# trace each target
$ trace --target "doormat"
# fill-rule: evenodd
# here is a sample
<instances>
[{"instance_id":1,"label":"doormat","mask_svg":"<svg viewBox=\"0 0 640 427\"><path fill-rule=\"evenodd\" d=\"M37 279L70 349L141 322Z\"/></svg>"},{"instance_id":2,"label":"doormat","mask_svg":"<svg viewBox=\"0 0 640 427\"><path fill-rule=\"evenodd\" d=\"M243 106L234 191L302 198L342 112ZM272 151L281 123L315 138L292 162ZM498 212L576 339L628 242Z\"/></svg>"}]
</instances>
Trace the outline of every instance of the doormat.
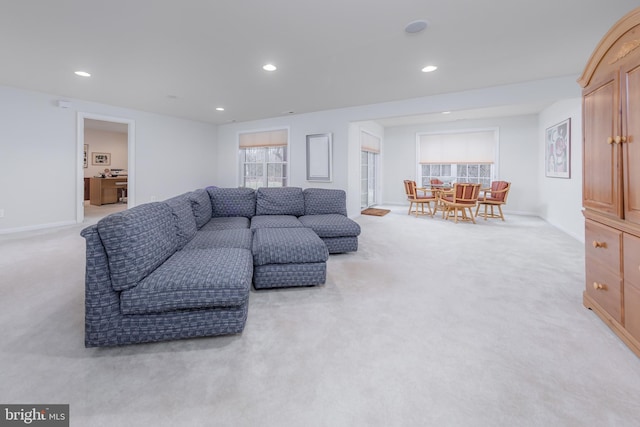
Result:
<instances>
[{"instance_id":1,"label":"doormat","mask_svg":"<svg viewBox=\"0 0 640 427\"><path fill-rule=\"evenodd\" d=\"M361 214L366 215L379 216L383 216L389 213L390 211L391 210L383 209L372 208L368 208L362 211L361 210Z\"/></svg>"}]
</instances>

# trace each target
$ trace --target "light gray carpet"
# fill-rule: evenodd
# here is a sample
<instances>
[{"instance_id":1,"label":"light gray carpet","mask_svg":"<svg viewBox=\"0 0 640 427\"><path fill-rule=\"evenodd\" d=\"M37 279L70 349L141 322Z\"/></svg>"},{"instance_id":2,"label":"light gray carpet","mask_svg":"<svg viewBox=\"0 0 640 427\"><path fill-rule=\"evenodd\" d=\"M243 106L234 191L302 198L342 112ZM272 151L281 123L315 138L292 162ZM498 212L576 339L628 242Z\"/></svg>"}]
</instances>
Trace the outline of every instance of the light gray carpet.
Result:
<instances>
[{"instance_id":1,"label":"light gray carpet","mask_svg":"<svg viewBox=\"0 0 640 427\"><path fill-rule=\"evenodd\" d=\"M252 292L247 327L241 335L103 349L83 348L83 306L84 240L79 236L80 226L0 237L0 319L2 327L0 350L0 403L70 403L72 426L564 426L637 426L640 413L640 360L591 312L581 306L584 268L583 245L537 218L508 215L507 222L479 220L477 225L446 222L441 219L407 217L405 207L395 207L384 217L362 216L358 220L363 229L358 253L330 256L327 285L315 288Z\"/></svg>"}]
</instances>

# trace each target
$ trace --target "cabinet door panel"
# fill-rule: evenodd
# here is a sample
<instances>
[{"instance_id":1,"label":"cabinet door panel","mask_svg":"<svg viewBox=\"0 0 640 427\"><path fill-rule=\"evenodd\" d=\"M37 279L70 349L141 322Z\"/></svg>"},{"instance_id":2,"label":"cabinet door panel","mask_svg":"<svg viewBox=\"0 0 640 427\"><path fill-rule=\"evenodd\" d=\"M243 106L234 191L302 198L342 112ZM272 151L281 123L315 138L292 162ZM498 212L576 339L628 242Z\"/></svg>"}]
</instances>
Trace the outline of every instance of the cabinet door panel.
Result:
<instances>
[{"instance_id":1,"label":"cabinet door panel","mask_svg":"<svg viewBox=\"0 0 640 427\"><path fill-rule=\"evenodd\" d=\"M624 325L626 330L635 338L640 340L640 238L625 233L623 239L623 247L624 251L623 260L624 282Z\"/></svg>"},{"instance_id":2,"label":"cabinet door panel","mask_svg":"<svg viewBox=\"0 0 640 427\"><path fill-rule=\"evenodd\" d=\"M640 340L640 288L625 283L624 292L624 325L626 330L636 339Z\"/></svg>"},{"instance_id":3,"label":"cabinet door panel","mask_svg":"<svg viewBox=\"0 0 640 427\"><path fill-rule=\"evenodd\" d=\"M624 204L625 210L624 215L625 219L636 224L640 224L640 65L633 68L623 69L621 74L622 78L621 89L623 99L623 135L628 139L623 145L624 157Z\"/></svg>"},{"instance_id":4,"label":"cabinet door panel","mask_svg":"<svg viewBox=\"0 0 640 427\"><path fill-rule=\"evenodd\" d=\"M625 233L623 239L623 246L624 250L623 261L624 282L629 282L640 288L640 238Z\"/></svg>"},{"instance_id":5,"label":"cabinet door panel","mask_svg":"<svg viewBox=\"0 0 640 427\"><path fill-rule=\"evenodd\" d=\"M606 78L595 83L586 88L583 94L583 170L587 171L583 175L583 206L619 217L623 216L622 202L620 184L621 173L618 163L620 154L618 144L609 144L607 139L620 134L619 127L619 84L616 73L610 73Z\"/></svg>"}]
</instances>

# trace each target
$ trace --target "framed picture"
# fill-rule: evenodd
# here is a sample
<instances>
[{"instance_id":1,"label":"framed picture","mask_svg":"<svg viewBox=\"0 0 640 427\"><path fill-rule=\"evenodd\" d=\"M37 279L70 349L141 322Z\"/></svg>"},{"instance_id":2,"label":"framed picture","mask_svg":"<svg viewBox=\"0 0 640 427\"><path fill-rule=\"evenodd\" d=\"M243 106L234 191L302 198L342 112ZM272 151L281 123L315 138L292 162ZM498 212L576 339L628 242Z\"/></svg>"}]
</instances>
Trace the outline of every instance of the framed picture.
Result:
<instances>
[{"instance_id":1,"label":"framed picture","mask_svg":"<svg viewBox=\"0 0 640 427\"><path fill-rule=\"evenodd\" d=\"M84 168L88 168L88 144L84 144Z\"/></svg>"},{"instance_id":2,"label":"framed picture","mask_svg":"<svg viewBox=\"0 0 640 427\"><path fill-rule=\"evenodd\" d=\"M110 166L111 162L111 154L109 153L105 153L93 152L92 155L92 165L109 166Z\"/></svg>"},{"instance_id":3,"label":"framed picture","mask_svg":"<svg viewBox=\"0 0 640 427\"><path fill-rule=\"evenodd\" d=\"M570 131L571 127L570 118L551 127L546 129L545 136L545 172L547 177L562 178L570 178L571 142L571 136Z\"/></svg>"},{"instance_id":4,"label":"framed picture","mask_svg":"<svg viewBox=\"0 0 640 427\"><path fill-rule=\"evenodd\" d=\"M314 134L306 136L306 157L307 181L315 181L330 182L332 179L332 137L331 133L326 133L322 134Z\"/></svg>"}]
</instances>

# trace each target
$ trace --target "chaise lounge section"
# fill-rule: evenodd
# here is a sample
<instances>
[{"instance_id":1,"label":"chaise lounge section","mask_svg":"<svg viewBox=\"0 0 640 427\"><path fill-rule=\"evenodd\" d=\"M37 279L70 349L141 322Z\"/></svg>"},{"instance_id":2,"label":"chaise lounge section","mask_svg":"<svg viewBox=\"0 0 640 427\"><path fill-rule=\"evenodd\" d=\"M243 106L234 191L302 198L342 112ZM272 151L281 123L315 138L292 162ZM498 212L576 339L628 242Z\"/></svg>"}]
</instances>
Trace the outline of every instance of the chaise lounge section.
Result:
<instances>
[{"instance_id":1,"label":"chaise lounge section","mask_svg":"<svg viewBox=\"0 0 640 427\"><path fill-rule=\"evenodd\" d=\"M253 264L251 251L247 249L229 248L178 249L179 242L174 213L168 204L159 202L137 206L129 210L110 215L82 231L82 235L86 240L85 343L87 347L108 346L206 336L234 334L242 331L246 322L250 287L252 282Z\"/></svg>"}]
</instances>

